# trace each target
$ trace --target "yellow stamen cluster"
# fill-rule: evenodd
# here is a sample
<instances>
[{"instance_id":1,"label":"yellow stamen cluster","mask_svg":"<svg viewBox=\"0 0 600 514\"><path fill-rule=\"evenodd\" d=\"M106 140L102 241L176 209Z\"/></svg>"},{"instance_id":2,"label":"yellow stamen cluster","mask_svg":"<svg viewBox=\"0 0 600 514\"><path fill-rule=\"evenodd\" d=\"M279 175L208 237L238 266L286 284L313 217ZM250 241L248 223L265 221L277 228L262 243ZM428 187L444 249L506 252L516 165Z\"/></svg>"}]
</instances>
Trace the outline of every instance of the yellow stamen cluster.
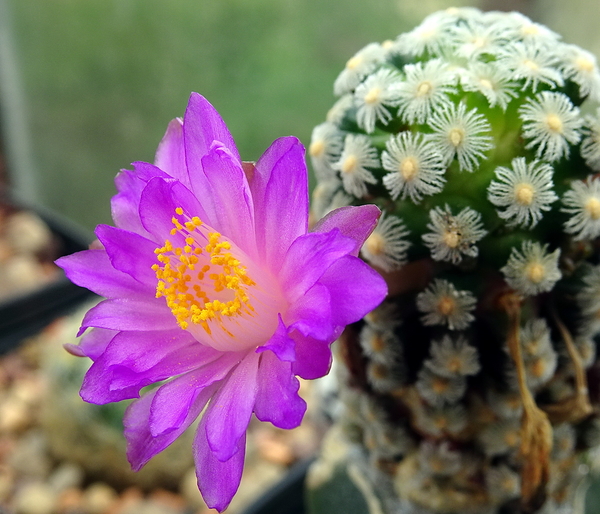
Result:
<instances>
[{"instance_id":1,"label":"yellow stamen cluster","mask_svg":"<svg viewBox=\"0 0 600 514\"><path fill-rule=\"evenodd\" d=\"M183 223L174 216L172 220L174 227L171 231L171 236L180 233L185 236L185 246L176 248L168 239L163 246L155 250L159 263L152 266L158 280L155 297L164 297L178 324L182 329L187 329L190 323L200 325L210 336L211 330L208 322L215 320L223 331L233 337L223 324L222 316L231 317L253 311L246 289L256 284L246 273L246 268L229 251L232 243L222 240L221 233L199 230L204 224L198 217L194 217ZM207 293L215 292L221 299L210 299ZM183 216L183 210L178 207L175 213ZM198 240L205 240L206 244L202 246Z\"/></svg>"}]
</instances>

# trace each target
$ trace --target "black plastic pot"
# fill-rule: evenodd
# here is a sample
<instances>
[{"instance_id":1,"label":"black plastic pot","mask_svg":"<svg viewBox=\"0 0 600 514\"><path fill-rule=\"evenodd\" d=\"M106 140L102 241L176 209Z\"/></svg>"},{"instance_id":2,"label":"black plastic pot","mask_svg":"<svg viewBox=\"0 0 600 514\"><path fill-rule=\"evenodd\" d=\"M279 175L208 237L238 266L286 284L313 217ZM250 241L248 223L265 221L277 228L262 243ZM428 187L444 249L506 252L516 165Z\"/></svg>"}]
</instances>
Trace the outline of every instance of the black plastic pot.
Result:
<instances>
[{"instance_id":1,"label":"black plastic pot","mask_svg":"<svg viewBox=\"0 0 600 514\"><path fill-rule=\"evenodd\" d=\"M304 481L309 467L313 460L308 460L296 464L283 479L256 501L256 502L243 512L243 514L305 514L304 487Z\"/></svg>"},{"instance_id":2,"label":"black plastic pot","mask_svg":"<svg viewBox=\"0 0 600 514\"><path fill-rule=\"evenodd\" d=\"M6 353L17 347L23 339L38 332L58 317L67 313L86 299L95 296L91 292L72 283L62 274L58 279L32 292L21 295L0 303L0 354ZM91 238L80 229L50 212L17 204L18 209L28 209L39 215L48 226L58 241L59 250L57 257L70 254L87 248Z\"/></svg>"}]
</instances>

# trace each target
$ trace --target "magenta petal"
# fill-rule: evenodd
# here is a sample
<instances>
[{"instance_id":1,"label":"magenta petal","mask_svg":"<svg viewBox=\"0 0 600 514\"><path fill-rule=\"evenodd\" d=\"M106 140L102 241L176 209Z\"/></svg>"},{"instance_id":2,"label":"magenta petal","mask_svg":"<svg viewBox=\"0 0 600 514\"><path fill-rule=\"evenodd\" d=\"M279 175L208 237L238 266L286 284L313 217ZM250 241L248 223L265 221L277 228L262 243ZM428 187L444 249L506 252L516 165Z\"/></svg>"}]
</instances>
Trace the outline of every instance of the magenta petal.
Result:
<instances>
[{"instance_id":1,"label":"magenta petal","mask_svg":"<svg viewBox=\"0 0 600 514\"><path fill-rule=\"evenodd\" d=\"M306 233L308 221L308 187L307 172L304 156L304 148L297 138L287 137L276 140L256 163L254 175L251 182L251 188L254 201L257 243L259 254L265 261L266 266L276 274L289 247L296 238Z\"/></svg>"},{"instance_id":2,"label":"magenta petal","mask_svg":"<svg viewBox=\"0 0 600 514\"><path fill-rule=\"evenodd\" d=\"M112 340L118 333L117 331L95 328L85 334L84 334L79 344L79 348L84 355L95 361L102 353L104 353L107 347Z\"/></svg>"},{"instance_id":3,"label":"magenta petal","mask_svg":"<svg viewBox=\"0 0 600 514\"><path fill-rule=\"evenodd\" d=\"M328 287L332 298L332 317L335 324L342 326L358 321L366 314L378 306L384 299L387 294L387 286L383 278L374 270L358 258L346 255L334 263L320 279L319 283Z\"/></svg>"},{"instance_id":4,"label":"magenta petal","mask_svg":"<svg viewBox=\"0 0 600 514\"><path fill-rule=\"evenodd\" d=\"M210 349L206 350L188 337L180 336L178 340L167 333L162 334L141 332L120 332L112 340L104 353L100 355L85 375L80 393L85 401L98 404L138 397L140 389L154 382L170 378L200 367L218 357L220 353ZM131 349L131 355L120 360L119 357L127 353L127 349ZM144 340L155 341L155 347L153 352L149 343Z\"/></svg>"},{"instance_id":5,"label":"magenta petal","mask_svg":"<svg viewBox=\"0 0 600 514\"><path fill-rule=\"evenodd\" d=\"M252 257L256 257L256 243L254 223L254 207L247 180L238 158L232 155L222 144L215 142L211 147L209 153L201 159L205 175L211 187L202 198L211 198L215 217L214 227L221 232Z\"/></svg>"},{"instance_id":6,"label":"magenta petal","mask_svg":"<svg viewBox=\"0 0 600 514\"><path fill-rule=\"evenodd\" d=\"M157 247L155 243L135 233L116 228L106 225L98 225L95 232L98 238L103 245L110 260L114 268L129 275L141 284L155 284L157 279L155 273L152 269L152 265L156 263L156 257L154 251Z\"/></svg>"},{"instance_id":7,"label":"magenta petal","mask_svg":"<svg viewBox=\"0 0 600 514\"><path fill-rule=\"evenodd\" d=\"M299 382L292 372L292 363L283 362L270 352L265 352L261 357L258 373L258 390L254 410L256 417L262 421L267 421L280 428L289 429L297 427L302 420L306 409L306 403L298 394Z\"/></svg>"},{"instance_id":8,"label":"magenta petal","mask_svg":"<svg viewBox=\"0 0 600 514\"><path fill-rule=\"evenodd\" d=\"M168 180L172 178L166 173L155 165L146 162L140 161L136 161L132 163L136 176L146 183L155 178L160 178Z\"/></svg>"},{"instance_id":9,"label":"magenta petal","mask_svg":"<svg viewBox=\"0 0 600 514\"><path fill-rule=\"evenodd\" d=\"M221 353L211 348L198 344L188 332L178 329L173 331L157 332L120 332L114 339L111 345L106 348L103 356L106 367L118 365L129 369L137 373L148 370L160 363L168 356L173 354L181 349L189 348L188 352L179 354L181 369L178 374L194 365L200 366L219 358Z\"/></svg>"},{"instance_id":10,"label":"magenta petal","mask_svg":"<svg viewBox=\"0 0 600 514\"><path fill-rule=\"evenodd\" d=\"M341 235L340 230L333 230L327 233L310 233L297 238L290 247L286 255L280 275L287 298L292 303L298 300L307 290L313 286L320 277L328 268L333 263L350 252L354 246L354 241ZM348 275L345 280L349 280Z\"/></svg>"},{"instance_id":11,"label":"magenta petal","mask_svg":"<svg viewBox=\"0 0 600 514\"><path fill-rule=\"evenodd\" d=\"M155 377L148 374L141 375L133 372L127 368L117 366L113 369L108 369L100 356L92 365L87 372L83 380L82 386L79 393L82 399L89 403L100 405L139 397L140 390L144 387L153 383ZM121 382L119 387L113 387L113 380L116 373ZM158 375L158 380L162 378Z\"/></svg>"},{"instance_id":12,"label":"magenta petal","mask_svg":"<svg viewBox=\"0 0 600 514\"><path fill-rule=\"evenodd\" d=\"M155 178L150 181L142 193L139 208L140 217L143 225L148 232L152 234L153 238L162 245L168 239L173 243L177 242L179 237L181 244L183 237L179 234L171 235L170 231L174 228L172 221L176 208L181 207L190 217L197 216L206 223L210 223L208 216L194 195L184 186L179 182Z\"/></svg>"},{"instance_id":13,"label":"magenta petal","mask_svg":"<svg viewBox=\"0 0 600 514\"><path fill-rule=\"evenodd\" d=\"M160 387L152 403L150 418L150 431L153 436L157 436L178 428L185 418L188 410L199 392L206 387L222 379L228 374L232 367L239 362L239 355L232 353L225 353L218 359L173 380Z\"/></svg>"},{"instance_id":14,"label":"magenta petal","mask_svg":"<svg viewBox=\"0 0 600 514\"><path fill-rule=\"evenodd\" d=\"M87 328L94 327L114 330L143 331L178 330L175 318L162 299L150 298L146 300L139 300L132 298L122 298L103 301L88 311L84 317L78 336Z\"/></svg>"},{"instance_id":15,"label":"magenta petal","mask_svg":"<svg viewBox=\"0 0 600 514\"><path fill-rule=\"evenodd\" d=\"M211 402L204 416L206 423L206 432L208 443L216 458L223 462L229 460L238 450L236 443L245 431L250 420L257 390L257 376L259 355L250 351L225 381Z\"/></svg>"},{"instance_id":16,"label":"magenta petal","mask_svg":"<svg viewBox=\"0 0 600 514\"><path fill-rule=\"evenodd\" d=\"M177 428L162 435L154 437L150 432L149 425L150 410L154 398L158 390L156 389L147 393L139 399L131 403L125 412L124 421L124 434L127 441L127 457L134 471L141 469L152 457L166 448L185 431L198 416L214 392L215 386L209 386L197 395L186 414L185 418Z\"/></svg>"},{"instance_id":17,"label":"magenta petal","mask_svg":"<svg viewBox=\"0 0 600 514\"><path fill-rule=\"evenodd\" d=\"M179 117L170 122L163 138L159 144L155 157L155 165L170 176L182 182L189 189L190 185L185 159L185 149L184 149L182 120Z\"/></svg>"},{"instance_id":18,"label":"magenta petal","mask_svg":"<svg viewBox=\"0 0 600 514\"><path fill-rule=\"evenodd\" d=\"M353 239L356 243L354 250L349 254L357 256L361 248L365 241L376 226L381 211L374 205L363 205L361 206L348 206L333 210L320 220L313 228L313 232L328 232L336 228L345 236Z\"/></svg>"},{"instance_id":19,"label":"magenta petal","mask_svg":"<svg viewBox=\"0 0 600 514\"><path fill-rule=\"evenodd\" d=\"M305 379L314 379L319 378L327 374L331 366L332 358L330 344L316 339L298 334L295 338L296 342L296 361L292 364L293 373Z\"/></svg>"},{"instance_id":20,"label":"magenta petal","mask_svg":"<svg viewBox=\"0 0 600 514\"><path fill-rule=\"evenodd\" d=\"M241 161L235 143L225 123L214 107L203 97L197 93L192 93L185 113L183 129L186 162L192 190L200 199L204 195L208 185L201 161L204 156L208 154L213 142L217 141L223 144L240 163ZM208 206L203 205L211 215L212 211Z\"/></svg>"},{"instance_id":21,"label":"magenta petal","mask_svg":"<svg viewBox=\"0 0 600 514\"><path fill-rule=\"evenodd\" d=\"M86 250L58 259L55 263L65 271L65 275L74 283L90 290L99 295L107 298L128 297L153 294L154 286L146 284L141 284L129 275L115 269L112 265L105 250Z\"/></svg>"},{"instance_id":22,"label":"magenta petal","mask_svg":"<svg viewBox=\"0 0 600 514\"><path fill-rule=\"evenodd\" d=\"M194 456L198 486L204 500L208 506L222 512L227 508L239 486L242 474L244 462L246 441L245 433L234 442L235 450L232 457L226 461L220 461L211 450L207 440L205 422L207 417L203 417L197 430L193 445Z\"/></svg>"},{"instance_id":23,"label":"magenta petal","mask_svg":"<svg viewBox=\"0 0 600 514\"><path fill-rule=\"evenodd\" d=\"M142 192L147 182L139 178L134 171L128 170L121 170L115 179L115 184L117 188L118 192L111 200L111 211L112 217L117 227L132 231L142 235L146 235L140 220L138 210L139 200Z\"/></svg>"},{"instance_id":24,"label":"magenta petal","mask_svg":"<svg viewBox=\"0 0 600 514\"><path fill-rule=\"evenodd\" d=\"M288 319L295 320L290 326L290 329L295 329L307 336L311 336L321 340L331 341L334 328L331 319L331 297L329 291L326 287L319 284L316 284L311 288L291 306L287 314Z\"/></svg>"},{"instance_id":25,"label":"magenta petal","mask_svg":"<svg viewBox=\"0 0 600 514\"><path fill-rule=\"evenodd\" d=\"M257 348L255 352L260 353L269 350L275 354L280 360L290 362L295 360L295 343L293 339L289 337L288 330L283 322L280 314L279 317L279 322L276 330L272 337L263 345Z\"/></svg>"}]
</instances>

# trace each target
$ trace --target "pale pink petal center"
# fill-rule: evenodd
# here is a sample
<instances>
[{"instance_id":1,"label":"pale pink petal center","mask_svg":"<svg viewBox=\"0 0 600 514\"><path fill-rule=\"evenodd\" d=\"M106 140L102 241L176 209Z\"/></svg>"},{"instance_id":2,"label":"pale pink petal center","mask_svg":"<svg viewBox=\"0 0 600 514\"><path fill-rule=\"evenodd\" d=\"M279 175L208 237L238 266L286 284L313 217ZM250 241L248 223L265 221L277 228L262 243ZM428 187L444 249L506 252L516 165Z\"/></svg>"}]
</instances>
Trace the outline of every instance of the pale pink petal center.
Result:
<instances>
[{"instance_id":1,"label":"pale pink petal center","mask_svg":"<svg viewBox=\"0 0 600 514\"><path fill-rule=\"evenodd\" d=\"M237 351L257 347L270 338L277 328L279 313L284 314L288 306L277 281L270 273L251 259L244 251L197 217L189 217L181 208L177 208L172 219L171 239L166 240L164 246L155 250L158 262L152 266L157 278L156 297L164 297L179 326L188 331L200 342L221 351Z\"/></svg>"}]
</instances>

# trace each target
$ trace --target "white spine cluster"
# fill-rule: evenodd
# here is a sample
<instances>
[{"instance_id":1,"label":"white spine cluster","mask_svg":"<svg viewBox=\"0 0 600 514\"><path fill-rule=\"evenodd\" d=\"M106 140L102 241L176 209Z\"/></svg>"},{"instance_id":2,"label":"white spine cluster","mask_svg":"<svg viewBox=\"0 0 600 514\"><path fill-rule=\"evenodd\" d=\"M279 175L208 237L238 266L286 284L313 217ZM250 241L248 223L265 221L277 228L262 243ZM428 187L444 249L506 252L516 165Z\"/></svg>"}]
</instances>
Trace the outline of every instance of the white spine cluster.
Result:
<instances>
[{"instance_id":1,"label":"white spine cluster","mask_svg":"<svg viewBox=\"0 0 600 514\"><path fill-rule=\"evenodd\" d=\"M404 131L390 138L386 144L386 149L382 155L383 168L391 173L384 175L383 182L389 191L392 199L400 198L404 199L408 197L415 203L419 203L424 195L432 195L441 191L445 182L444 176L445 168L441 155L437 151L436 146L421 134Z\"/></svg>"},{"instance_id":2,"label":"white spine cluster","mask_svg":"<svg viewBox=\"0 0 600 514\"><path fill-rule=\"evenodd\" d=\"M411 244L407 239L409 232L399 218L382 214L378 222L377 226L365 242L361 250L361 255L374 266L388 272L394 271L401 268L406 262L407 258L407 251Z\"/></svg>"},{"instance_id":3,"label":"white spine cluster","mask_svg":"<svg viewBox=\"0 0 600 514\"><path fill-rule=\"evenodd\" d=\"M583 122L578 108L574 107L572 103L567 96L561 93L544 91L536 97L527 101L519 110L520 116L523 122L523 137L529 140L526 148L535 148L536 156L551 162L558 160L563 157L568 157L570 153L569 144L573 145L578 143L581 137L581 129Z\"/></svg>"},{"instance_id":4,"label":"white spine cluster","mask_svg":"<svg viewBox=\"0 0 600 514\"><path fill-rule=\"evenodd\" d=\"M469 291L458 291L451 282L441 279L436 279L429 285L427 289L418 294L416 300L419 311L425 314L420 318L424 325L446 325L451 330L465 330L474 319L472 312L476 304L476 297Z\"/></svg>"},{"instance_id":5,"label":"white spine cluster","mask_svg":"<svg viewBox=\"0 0 600 514\"><path fill-rule=\"evenodd\" d=\"M523 242L521 250L514 248L506 265L501 270L508 285L524 296L530 296L550 291L562 276L558 266L558 261L560 254L560 248L551 253L546 252L548 245L542 245L528 240Z\"/></svg>"},{"instance_id":6,"label":"white spine cluster","mask_svg":"<svg viewBox=\"0 0 600 514\"><path fill-rule=\"evenodd\" d=\"M565 193L562 200L565 207L561 210L571 215L570 219L565 223L564 228L567 233L572 234L575 240L593 239L600 236L600 179L596 178L589 178L585 181L574 181L571 185L571 189Z\"/></svg>"},{"instance_id":7,"label":"white spine cluster","mask_svg":"<svg viewBox=\"0 0 600 514\"><path fill-rule=\"evenodd\" d=\"M340 174L344 189L350 194L360 198L367 194L367 190L366 183L374 184L378 181L367 168L378 168L379 162L377 151L371 146L369 138L363 135L358 135L348 134L345 139L344 148L341 154L339 161L333 164L333 168L341 173Z\"/></svg>"},{"instance_id":8,"label":"white spine cluster","mask_svg":"<svg viewBox=\"0 0 600 514\"><path fill-rule=\"evenodd\" d=\"M429 124L433 131L431 139L436 145L442 155L445 164L449 165L453 158L457 158L460 169L472 172L476 169L480 160L485 157L485 152L493 147L490 135L491 127L488 121L474 109L468 111L464 102L457 105L453 104L439 109L429 118Z\"/></svg>"},{"instance_id":9,"label":"white spine cluster","mask_svg":"<svg viewBox=\"0 0 600 514\"><path fill-rule=\"evenodd\" d=\"M536 160L527 164L525 158L519 157L512 160L512 168L498 167L495 172L498 181L492 181L488 189L488 200L496 206L505 209L497 211L500 218L504 219L511 225L521 226L527 228L533 228L542 219L542 211L549 211L552 203L558 199L553 190L553 169L549 164Z\"/></svg>"},{"instance_id":10,"label":"white spine cluster","mask_svg":"<svg viewBox=\"0 0 600 514\"><path fill-rule=\"evenodd\" d=\"M426 226L431 232L427 233L422 236L424 243L431 251L431 255L434 260L451 262L456 265L461 262L464 256L477 258L478 250L476 243L488 233L483 227L480 214L467 206L456 215L452 215L451 208L447 204L444 208L436 207L430 211L430 223Z\"/></svg>"}]
</instances>

